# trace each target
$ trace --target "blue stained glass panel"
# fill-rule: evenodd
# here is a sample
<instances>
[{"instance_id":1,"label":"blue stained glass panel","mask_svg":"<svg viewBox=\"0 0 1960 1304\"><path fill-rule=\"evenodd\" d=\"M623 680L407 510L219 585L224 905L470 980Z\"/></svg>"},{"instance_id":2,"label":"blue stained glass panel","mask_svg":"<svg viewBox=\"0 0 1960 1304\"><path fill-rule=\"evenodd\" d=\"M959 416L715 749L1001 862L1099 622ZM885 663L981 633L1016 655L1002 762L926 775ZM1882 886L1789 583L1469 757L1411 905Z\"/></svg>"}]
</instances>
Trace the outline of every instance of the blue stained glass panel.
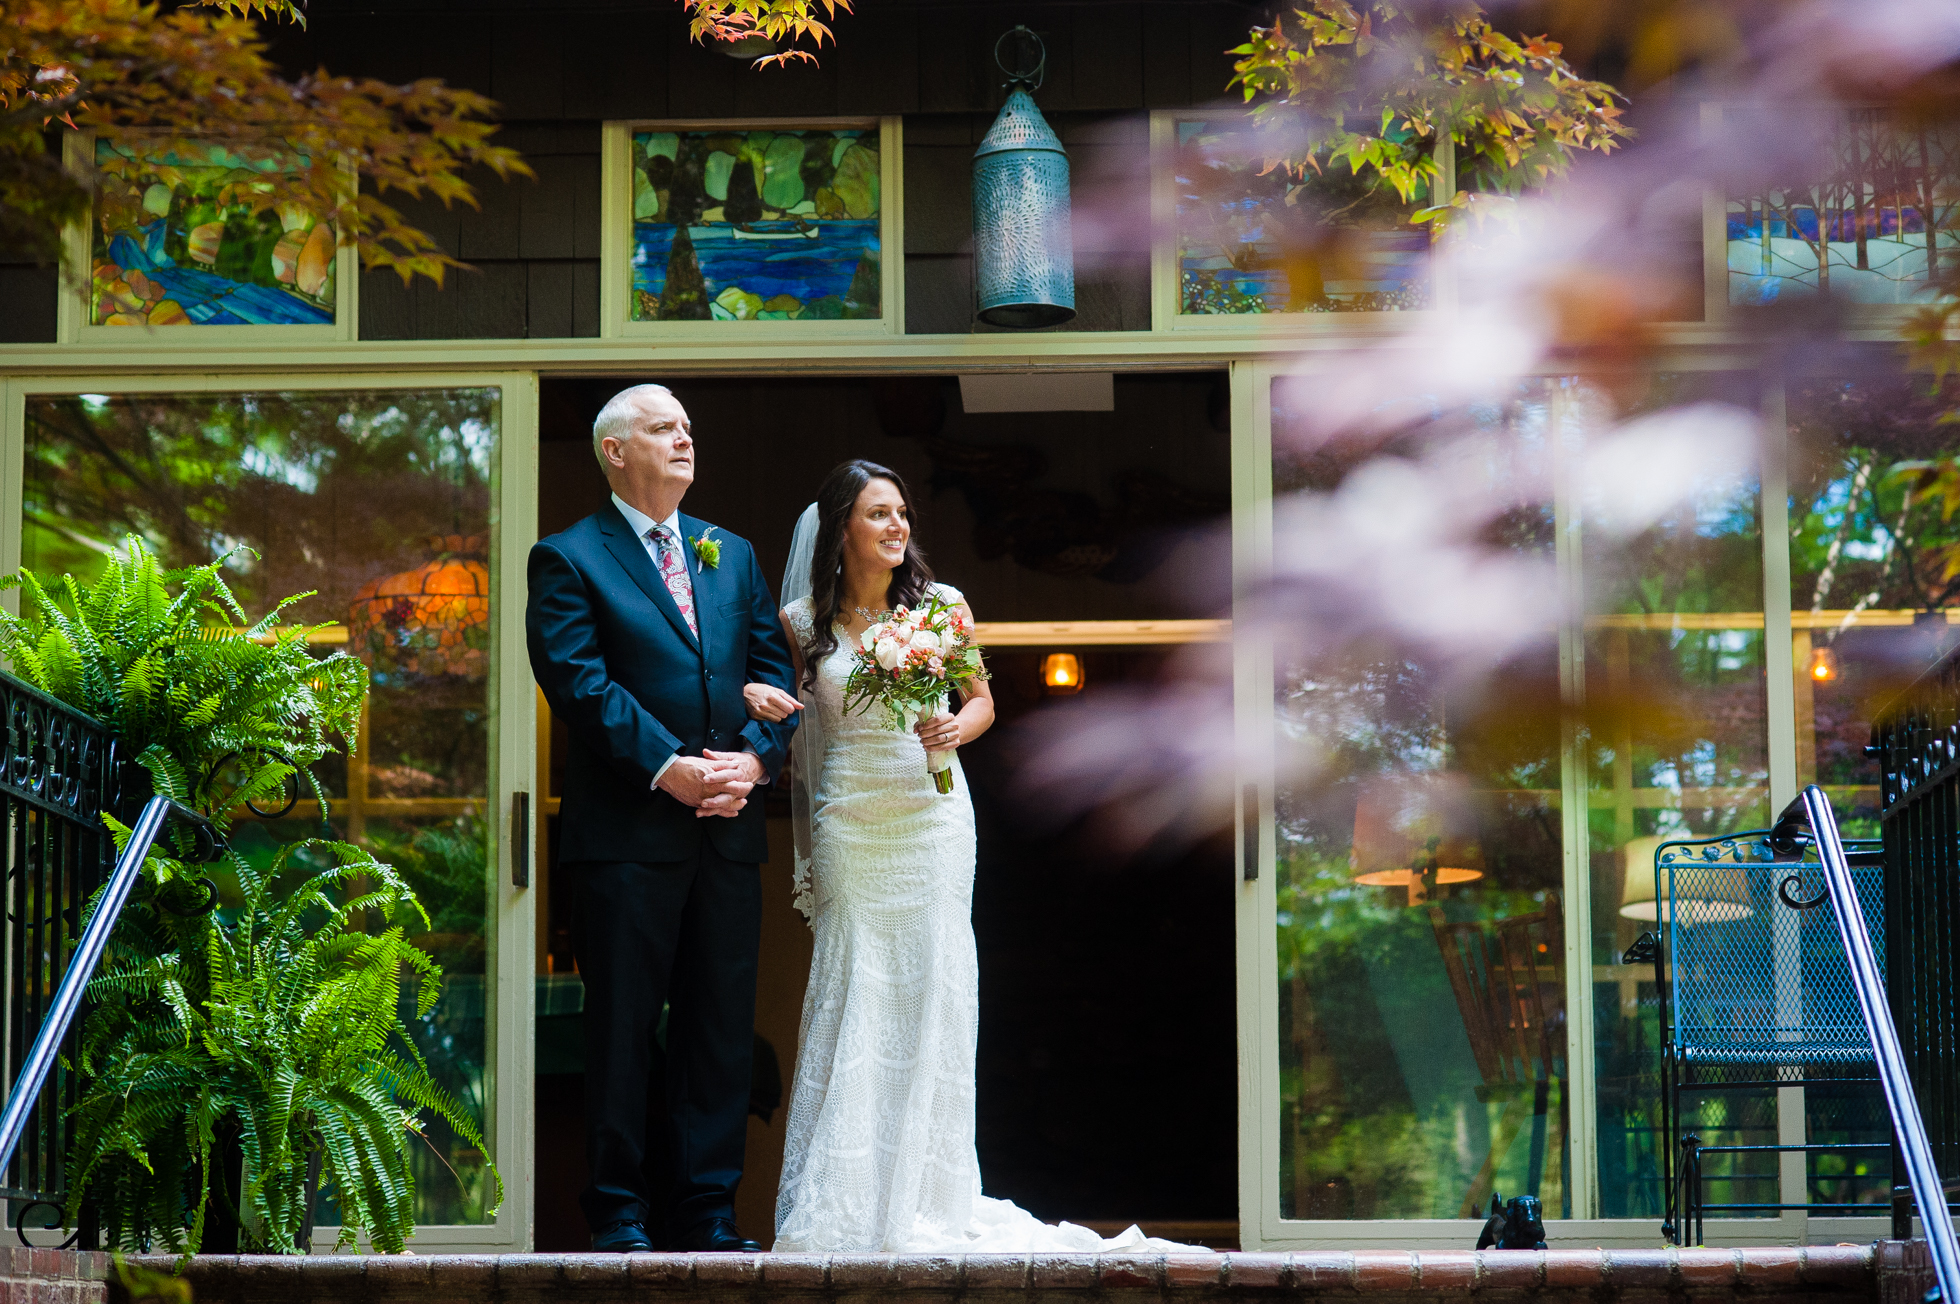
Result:
<instances>
[{"instance_id":1,"label":"blue stained glass panel","mask_svg":"<svg viewBox=\"0 0 1960 1304\"><path fill-rule=\"evenodd\" d=\"M632 320L804 320L875 319L882 317L880 156L877 133L869 129L636 132L633 138Z\"/></svg>"}]
</instances>

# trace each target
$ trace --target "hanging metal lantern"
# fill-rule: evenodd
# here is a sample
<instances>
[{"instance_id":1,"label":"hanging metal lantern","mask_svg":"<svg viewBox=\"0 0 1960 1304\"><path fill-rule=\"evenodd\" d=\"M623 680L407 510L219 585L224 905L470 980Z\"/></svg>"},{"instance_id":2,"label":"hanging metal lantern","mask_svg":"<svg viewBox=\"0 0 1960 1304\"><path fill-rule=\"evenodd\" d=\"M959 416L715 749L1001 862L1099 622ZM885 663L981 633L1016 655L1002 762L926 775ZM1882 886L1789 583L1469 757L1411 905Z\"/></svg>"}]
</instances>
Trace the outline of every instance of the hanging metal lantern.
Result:
<instances>
[{"instance_id":1,"label":"hanging metal lantern","mask_svg":"<svg viewBox=\"0 0 1960 1304\"><path fill-rule=\"evenodd\" d=\"M1000 44L1015 38L1025 53L1031 45L1034 58L1018 58L1014 69L1001 62L1011 90L1008 99L975 154L973 187L977 316L995 327L1030 328L1057 325L1076 316L1069 200L1069 168L1066 152L1028 93L1039 87L1046 55L1037 36L1020 26L1003 36L994 53L1000 63Z\"/></svg>"}]
</instances>

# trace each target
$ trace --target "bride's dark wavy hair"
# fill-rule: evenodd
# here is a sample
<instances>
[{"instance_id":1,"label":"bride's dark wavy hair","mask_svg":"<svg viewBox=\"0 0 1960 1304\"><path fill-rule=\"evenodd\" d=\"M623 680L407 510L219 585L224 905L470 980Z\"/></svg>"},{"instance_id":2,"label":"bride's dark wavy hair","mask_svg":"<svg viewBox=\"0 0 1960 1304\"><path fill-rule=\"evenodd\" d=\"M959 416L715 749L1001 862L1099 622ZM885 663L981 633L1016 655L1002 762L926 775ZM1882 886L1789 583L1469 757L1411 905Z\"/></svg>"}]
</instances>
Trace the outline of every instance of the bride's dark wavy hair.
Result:
<instances>
[{"instance_id":1,"label":"bride's dark wavy hair","mask_svg":"<svg viewBox=\"0 0 1960 1304\"><path fill-rule=\"evenodd\" d=\"M834 626L843 610L843 552L846 527L862 489L873 479L885 479L898 489L914 530L908 541L905 556L891 574L888 600L893 607L915 605L935 578L917 542L916 510L908 486L894 470L865 459L853 459L837 465L828 475L817 493L818 527L812 554L810 584L813 613L813 644L804 650L804 687L814 687L818 664L839 646Z\"/></svg>"}]
</instances>

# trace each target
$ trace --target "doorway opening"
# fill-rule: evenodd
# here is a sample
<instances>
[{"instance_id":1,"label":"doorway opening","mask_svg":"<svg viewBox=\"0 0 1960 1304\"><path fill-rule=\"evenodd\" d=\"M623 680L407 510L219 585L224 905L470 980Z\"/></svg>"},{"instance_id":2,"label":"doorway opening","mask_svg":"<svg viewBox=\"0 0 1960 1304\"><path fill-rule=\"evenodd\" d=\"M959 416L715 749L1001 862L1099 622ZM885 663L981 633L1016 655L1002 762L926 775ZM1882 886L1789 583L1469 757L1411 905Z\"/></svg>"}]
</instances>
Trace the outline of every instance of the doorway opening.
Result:
<instances>
[{"instance_id":1,"label":"doorway opening","mask_svg":"<svg viewBox=\"0 0 1960 1304\"><path fill-rule=\"evenodd\" d=\"M1091 820L1060 818L1020 782L1030 722L1047 704L1041 664L1054 651L1076 656L1084 702L1166 676L1181 649L1174 642L1105 644L1094 630L1224 616L1230 597L1223 521L1229 508L1229 406L1222 372L1116 375L1111 411L965 412L957 377L544 378L540 398L539 535L553 534L605 505L608 492L589 443L593 417L611 394L648 378L669 386L690 412L700 469L685 510L751 542L772 585L779 583L794 522L832 465L861 455L905 475L919 504L918 536L940 578L965 591L983 628L1004 631L987 652L1000 723L961 753L976 807L979 846L973 914L980 966L977 1147L987 1194L1013 1200L1045 1219L1089 1223L1108 1235L1135 1221L1154 1234L1230 1247L1237 1239L1237 1108L1233 860L1228 838L1117 854ZM540 1251L583 1250L590 1239L575 1205L585 1174L578 1021L581 991L572 963L570 887L552 869L563 726L545 723L539 746L548 753L538 946L536 1245ZM790 903L787 803L772 792L757 1019L788 1090L811 947L809 929ZM738 1216L745 1233L769 1243L787 1107L759 1083Z\"/></svg>"}]
</instances>

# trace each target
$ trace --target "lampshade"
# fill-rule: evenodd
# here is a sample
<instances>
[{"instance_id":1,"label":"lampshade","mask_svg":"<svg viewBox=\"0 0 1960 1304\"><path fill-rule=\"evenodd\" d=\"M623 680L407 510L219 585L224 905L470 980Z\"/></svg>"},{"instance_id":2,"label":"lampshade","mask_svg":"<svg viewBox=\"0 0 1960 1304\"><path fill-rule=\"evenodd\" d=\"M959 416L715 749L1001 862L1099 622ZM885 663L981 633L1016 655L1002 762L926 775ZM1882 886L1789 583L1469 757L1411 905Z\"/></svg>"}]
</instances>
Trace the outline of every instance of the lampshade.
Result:
<instances>
[{"instance_id":1,"label":"lampshade","mask_svg":"<svg viewBox=\"0 0 1960 1304\"><path fill-rule=\"evenodd\" d=\"M349 649L366 661L379 682L391 676L485 676L488 669L490 575L481 557L486 548L483 536L432 536L428 542L436 557L410 570L375 578L357 590L349 612Z\"/></svg>"},{"instance_id":2,"label":"lampshade","mask_svg":"<svg viewBox=\"0 0 1960 1304\"><path fill-rule=\"evenodd\" d=\"M1667 922L1671 916L1669 876L1665 869L1657 869L1657 854L1661 845L1673 839L1662 836L1646 836L1628 841L1622 850L1625 868L1620 916L1642 922ZM1696 876L1695 914L1698 919L1710 922L1745 918L1754 913L1749 903L1747 879L1742 872L1713 874L1703 873Z\"/></svg>"},{"instance_id":3,"label":"lampshade","mask_svg":"<svg viewBox=\"0 0 1960 1304\"><path fill-rule=\"evenodd\" d=\"M1051 694L1070 694L1080 691L1083 685L1083 674L1078 657L1070 653L1053 653L1044 658L1042 666L1042 676L1044 691Z\"/></svg>"},{"instance_id":4,"label":"lampshade","mask_svg":"<svg viewBox=\"0 0 1960 1304\"><path fill-rule=\"evenodd\" d=\"M1355 881L1366 885L1407 888L1413 905L1429 886L1468 882L1483 877L1483 856L1466 813L1448 808L1437 796L1420 790L1384 786L1364 791L1357 804L1350 858Z\"/></svg>"}]
</instances>

